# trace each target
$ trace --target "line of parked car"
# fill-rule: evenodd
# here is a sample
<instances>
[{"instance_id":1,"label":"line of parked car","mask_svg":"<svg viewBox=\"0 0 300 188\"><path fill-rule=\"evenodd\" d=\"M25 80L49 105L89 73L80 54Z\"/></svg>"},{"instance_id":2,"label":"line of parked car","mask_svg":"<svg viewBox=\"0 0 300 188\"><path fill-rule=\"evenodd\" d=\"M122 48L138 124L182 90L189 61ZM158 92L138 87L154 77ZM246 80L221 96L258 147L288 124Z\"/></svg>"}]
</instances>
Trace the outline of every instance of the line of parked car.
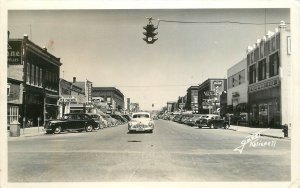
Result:
<instances>
[{"instance_id":1,"label":"line of parked car","mask_svg":"<svg viewBox=\"0 0 300 188\"><path fill-rule=\"evenodd\" d=\"M45 130L47 134L58 134L65 131L76 131L81 132L83 131L90 132L94 130L97 130L109 127L113 127L119 125L125 124L131 120L131 117L128 115L108 114L97 112L99 113L74 113L64 114L62 118L54 120L48 120L44 126L44 130Z\"/></svg>"},{"instance_id":2,"label":"line of parked car","mask_svg":"<svg viewBox=\"0 0 300 188\"><path fill-rule=\"evenodd\" d=\"M181 113L179 114L173 114L167 115L169 114L159 115L159 117L160 119L169 120L179 123L184 124L191 126L196 126L200 128L206 127L211 128L221 128L228 129L230 126L229 121L225 118L221 118L221 116L220 115L212 114L187 114Z\"/></svg>"}]
</instances>

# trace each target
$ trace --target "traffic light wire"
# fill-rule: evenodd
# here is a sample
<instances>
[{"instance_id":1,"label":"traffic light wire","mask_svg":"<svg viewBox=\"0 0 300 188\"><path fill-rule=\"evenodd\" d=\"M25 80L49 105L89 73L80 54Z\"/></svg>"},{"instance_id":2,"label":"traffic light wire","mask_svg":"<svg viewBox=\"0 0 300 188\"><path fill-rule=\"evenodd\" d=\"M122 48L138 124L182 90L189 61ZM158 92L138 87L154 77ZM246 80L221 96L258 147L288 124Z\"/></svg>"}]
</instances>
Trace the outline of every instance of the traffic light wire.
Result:
<instances>
[{"instance_id":1,"label":"traffic light wire","mask_svg":"<svg viewBox=\"0 0 300 188\"><path fill-rule=\"evenodd\" d=\"M230 21L185 21L173 20L169 20L157 19L158 20L158 24L157 27L158 27L160 22L178 23L187 24L232 24L249 25L278 25L278 23L271 22L267 23L262 23L246 22ZM289 23L284 23L287 24L291 24Z\"/></svg>"}]
</instances>

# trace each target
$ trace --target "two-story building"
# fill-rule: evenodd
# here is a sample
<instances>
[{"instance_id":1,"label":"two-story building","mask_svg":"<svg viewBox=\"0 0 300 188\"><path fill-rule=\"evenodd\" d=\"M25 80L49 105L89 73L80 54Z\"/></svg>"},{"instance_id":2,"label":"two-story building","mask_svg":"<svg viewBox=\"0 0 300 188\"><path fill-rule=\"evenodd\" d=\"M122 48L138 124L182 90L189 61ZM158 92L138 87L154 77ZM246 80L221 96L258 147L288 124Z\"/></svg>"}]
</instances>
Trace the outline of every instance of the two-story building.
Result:
<instances>
[{"instance_id":1,"label":"two-story building","mask_svg":"<svg viewBox=\"0 0 300 188\"><path fill-rule=\"evenodd\" d=\"M122 92L116 88L114 87L93 87L92 90L92 97L100 97L104 99L107 102L108 106L107 113L113 113L116 111L120 111L124 110L124 96Z\"/></svg>"},{"instance_id":2,"label":"two-story building","mask_svg":"<svg viewBox=\"0 0 300 188\"><path fill-rule=\"evenodd\" d=\"M192 86L187 89L186 109L188 111L192 111L194 113L198 113L198 86Z\"/></svg>"},{"instance_id":3,"label":"two-story building","mask_svg":"<svg viewBox=\"0 0 300 188\"><path fill-rule=\"evenodd\" d=\"M231 67L227 70L227 83L228 81L227 87L228 85L227 92L227 104L228 108L226 108L231 110L226 113L240 114L238 113L247 113L248 111L247 105L248 101L248 83L247 74L247 63L246 59L244 59L239 62Z\"/></svg>"},{"instance_id":4,"label":"two-story building","mask_svg":"<svg viewBox=\"0 0 300 188\"><path fill-rule=\"evenodd\" d=\"M219 113L220 111L220 95L225 91L227 91L227 79L215 78L210 78L205 81L199 85L198 90L198 104L199 110L197 111L201 114Z\"/></svg>"},{"instance_id":5,"label":"two-story building","mask_svg":"<svg viewBox=\"0 0 300 188\"><path fill-rule=\"evenodd\" d=\"M86 102L86 98L85 93L82 88L75 85L73 83L63 79L60 79L60 86L59 95L60 97L58 102L59 106L59 117L67 113L83 113L86 111L85 106Z\"/></svg>"},{"instance_id":6,"label":"two-story building","mask_svg":"<svg viewBox=\"0 0 300 188\"><path fill-rule=\"evenodd\" d=\"M248 90L248 96L250 125L253 126L281 128L281 125L285 124L290 125L291 117L291 74L291 65L290 36L290 32L286 30L286 26L283 21L274 33L270 32L264 37L256 42L253 47L248 47L247 56L247 67L249 83Z\"/></svg>"},{"instance_id":7,"label":"two-story building","mask_svg":"<svg viewBox=\"0 0 300 188\"><path fill-rule=\"evenodd\" d=\"M7 64L8 86L8 124L12 121L18 119L19 123L27 122L28 120L32 121L35 127L38 123L43 124L46 119L53 118L57 118L58 112L58 107L57 102L59 98L59 75L61 63L60 59L49 53L46 48L42 48L30 41L27 35L24 35L24 37L19 39L8 39L8 60Z\"/></svg>"}]
</instances>

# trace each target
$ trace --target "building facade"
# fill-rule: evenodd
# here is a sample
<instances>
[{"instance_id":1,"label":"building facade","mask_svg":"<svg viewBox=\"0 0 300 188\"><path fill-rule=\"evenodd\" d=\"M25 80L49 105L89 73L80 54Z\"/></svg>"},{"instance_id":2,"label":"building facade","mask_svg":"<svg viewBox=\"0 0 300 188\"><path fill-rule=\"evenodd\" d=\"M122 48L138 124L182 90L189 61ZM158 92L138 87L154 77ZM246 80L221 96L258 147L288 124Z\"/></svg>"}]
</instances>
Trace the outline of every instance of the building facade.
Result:
<instances>
[{"instance_id":1,"label":"building facade","mask_svg":"<svg viewBox=\"0 0 300 188\"><path fill-rule=\"evenodd\" d=\"M59 117L67 113L82 113L86 112L86 107L85 109L86 101L86 97L85 93L82 88L75 85L72 84L74 83L64 80L65 79L60 79L60 86L59 95L60 97L58 102L59 106Z\"/></svg>"},{"instance_id":2,"label":"building facade","mask_svg":"<svg viewBox=\"0 0 300 188\"><path fill-rule=\"evenodd\" d=\"M57 103L59 98L59 75L61 63L59 58L56 57L49 53L46 48L41 48L28 39L27 34L21 39L8 39L8 84L8 117L10 117L8 123L16 119L16 115L19 115L18 119L20 123L26 123L29 119L32 123L34 127L39 124L42 125L48 118L57 118L58 114L58 107Z\"/></svg>"},{"instance_id":3,"label":"building facade","mask_svg":"<svg viewBox=\"0 0 300 188\"><path fill-rule=\"evenodd\" d=\"M121 92L121 91L114 87L93 87L92 90L92 97L101 97L106 101L109 106L107 113L113 113L116 111L120 111L124 110L124 96Z\"/></svg>"},{"instance_id":4,"label":"building facade","mask_svg":"<svg viewBox=\"0 0 300 188\"><path fill-rule=\"evenodd\" d=\"M186 95L181 97L180 95L178 98L176 107L177 105L178 109L178 110L183 111L187 110L186 109L186 97L187 99Z\"/></svg>"},{"instance_id":5,"label":"building facade","mask_svg":"<svg viewBox=\"0 0 300 188\"><path fill-rule=\"evenodd\" d=\"M188 111L192 111L194 113L198 113L198 86L192 86L188 88L187 91L186 109Z\"/></svg>"},{"instance_id":6,"label":"building facade","mask_svg":"<svg viewBox=\"0 0 300 188\"><path fill-rule=\"evenodd\" d=\"M174 101L168 101L167 104L167 112L169 113L174 112L178 110L178 102Z\"/></svg>"},{"instance_id":7,"label":"building facade","mask_svg":"<svg viewBox=\"0 0 300 188\"><path fill-rule=\"evenodd\" d=\"M291 99L291 77L290 73L291 69L290 53L290 32L286 30L286 25L282 22L279 27L279 29L274 33L269 32L268 35L258 40L256 44L251 48L248 48L247 57L247 67L249 78L248 95L250 126L268 127L281 128L281 125L286 124L290 125L291 113L290 107Z\"/></svg>"},{"instance_id":8,"label":"building facade","mask_svg":"<svg viewBox=\"0 0 300 188\"><path fill-rule=\"evenodd\" d=\"M93 86L92 82L86 79L85 81L77 81L75 76L74 78L73 76L73 81L72 85L81 88L84 93L85 97L85 105L84 103L85 112L91 112L93 108L92 99L92 90ZM79 107L80 109L80 104Z\"/></svg>"},{"instance_id":9,"label":"building facade","mask_svg":"<svg viewBox=\"0 0 300 188\"><path fill-rule=\"evenodd\" d=\"M239 62L227 70L227 83L228 81L227 87L228 85L227 92L227 105L228 105L227 109L231 109L227 112L232 114L247 113L248 111L247 107L248 101L248 80L247 63L246 59L244 59Z\"/></svg>"},{"instance_id":10,"label":"building facade","mask_svg":"<svg viewBox=\"0 0 300 188\"><path fill-rule=\"evenodd\" d=\"M205 81L201 84L199 85L198 90L198 104L199 108L198 113L202 114L219 113L220 109L220 96L222 92L227 91L227 79L214 78L210 78Z\"/></svg>"},{"instance_id":11,"label":"building facade","mask_svg":"<svg viewBox=\"0 0 300 188\"><path fill-rule=\"evenodd\" d=\"M140 108L139 103L130 103L130 112L132 113L141 111L140 110Z\"/></svg>"}]
</instances>

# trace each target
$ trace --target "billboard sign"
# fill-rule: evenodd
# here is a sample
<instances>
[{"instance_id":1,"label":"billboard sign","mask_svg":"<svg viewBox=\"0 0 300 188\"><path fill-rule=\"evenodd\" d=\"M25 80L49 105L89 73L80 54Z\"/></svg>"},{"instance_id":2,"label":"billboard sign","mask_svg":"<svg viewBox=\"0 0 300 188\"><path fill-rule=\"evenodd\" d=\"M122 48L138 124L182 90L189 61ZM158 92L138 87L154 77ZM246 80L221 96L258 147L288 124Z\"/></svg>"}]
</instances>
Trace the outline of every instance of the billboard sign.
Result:
<instances>
[{"instance_id":1,"label":"billboard sign","mask_svg":"<svg viewBox=\"0 0 300 188\"><path fill-rule=\"evenodd\" d=\"M204 95L207 96L214 96L215 94L215 92L213 91L204 91Z\"/></svg>"},{"instance_id":2,"label":"billboard sign","mask_svg":"<svg viewBox=\"0 0 300 188\"><path fill-rule=\"evenodd\" d=\"M22 49L21 51L22 47L22 41L20 40L16 41L8 41L7 52L7 56L8 64L20 65L22 64L21 57Z\"/></svg>"}]
</instances>

